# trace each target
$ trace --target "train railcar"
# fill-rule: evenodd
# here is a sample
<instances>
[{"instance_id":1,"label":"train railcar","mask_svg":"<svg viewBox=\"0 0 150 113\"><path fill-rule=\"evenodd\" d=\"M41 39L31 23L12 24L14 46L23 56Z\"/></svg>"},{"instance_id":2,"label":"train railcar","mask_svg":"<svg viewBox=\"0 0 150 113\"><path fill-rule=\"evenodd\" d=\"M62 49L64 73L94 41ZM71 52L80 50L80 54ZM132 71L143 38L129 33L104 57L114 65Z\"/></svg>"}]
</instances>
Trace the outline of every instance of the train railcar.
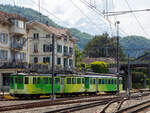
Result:
<instances>
[{"instance_id":1,"label":"train railcar","mask_svg":"<svg viewBox=\"0 0 150 113\"><path fill-rule=\"evenodd\" d=\"M117 79L114 75L106 74L99 74L83 75L65 74L56 74L58 75L54 77L54 90L55 94L64 95L76 94L91 93L89 94L100 92L116 92L117 86L116 81L117 83ZM38 97L42 95L50 95L52 92L52 81L51 74L42 74L24 73L18 73L16 74L12 74L10 77L10 94L13 96L21 98L24 97ZM122 78L120 78L120 90L122 90Z\"/></svg>"}]
</instances>

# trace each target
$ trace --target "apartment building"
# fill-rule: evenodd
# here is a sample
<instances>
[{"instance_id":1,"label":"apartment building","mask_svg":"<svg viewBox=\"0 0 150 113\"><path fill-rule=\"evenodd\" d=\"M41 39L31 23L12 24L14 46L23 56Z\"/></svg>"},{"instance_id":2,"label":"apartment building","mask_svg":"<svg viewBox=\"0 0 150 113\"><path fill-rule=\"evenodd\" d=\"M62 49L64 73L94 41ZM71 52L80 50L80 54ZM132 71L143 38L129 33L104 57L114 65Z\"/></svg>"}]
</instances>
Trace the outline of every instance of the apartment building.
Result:
<instances>
[{"instance_id":1,"label":"apartment building","mask_svg":"<svg viewBox=\"0 0 150 113\"><path fill-rule=\"evenodd\" d=\"M28 40L27 41L26 24L26 19L18 15L14 14L10 14L3 12L0 11L0 89L5 89L5 90L9 89L8 83L9 81L9 76L12 72L13 73L19 69L18 67L16 70L16 65L22 64L26 62L27 62L28 58L27 48L27 44Z\"/></svg>"},{"instance_id":2,"label":"apartment building","mask_svg":"<svg viewBox=\"0 0 150 113\"><path fill-rule=\"evenodd\" d=\"M52 34L54 34L55 44L55 66L57 70L57 68L66 69L72 69L74 66L74 57L75 59L74 45L76 41L76 38L73 38L70 33L68 29L63 29L57 28L50 26L49 27L47 22L47 24L43 24L39 22L33 22L28 25L29 35L30 55L30 63L45 63L50 65L51 67L52 63Z\"/></svg>"}]
</instances>

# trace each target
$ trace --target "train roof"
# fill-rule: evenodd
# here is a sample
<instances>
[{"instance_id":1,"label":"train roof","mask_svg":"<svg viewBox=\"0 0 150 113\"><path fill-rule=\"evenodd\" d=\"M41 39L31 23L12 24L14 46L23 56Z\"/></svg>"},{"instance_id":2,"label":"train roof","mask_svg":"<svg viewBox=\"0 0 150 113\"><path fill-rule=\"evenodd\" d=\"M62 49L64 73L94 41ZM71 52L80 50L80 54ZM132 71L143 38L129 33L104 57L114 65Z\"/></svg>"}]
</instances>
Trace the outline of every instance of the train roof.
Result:
<instances>
[{"instance_id":1,"label":"train roof","mask_svg":"<svg viewBox=\"0 0 150 113\"><path fill-rule=\"evenodd\" d=\"M70 76L83 77L89 77L100 78L98 77L103 78L117 78L115 74L81 74L83 75L79 74L58 74L54 76L59 76L66 77L64 76L70 77L68 76L72 77ZM18 75L29 76L52 76L52 74L45 74L31 73L14 73L16 74L11 74L16 76Z\"/></svg>"}]
</instances>

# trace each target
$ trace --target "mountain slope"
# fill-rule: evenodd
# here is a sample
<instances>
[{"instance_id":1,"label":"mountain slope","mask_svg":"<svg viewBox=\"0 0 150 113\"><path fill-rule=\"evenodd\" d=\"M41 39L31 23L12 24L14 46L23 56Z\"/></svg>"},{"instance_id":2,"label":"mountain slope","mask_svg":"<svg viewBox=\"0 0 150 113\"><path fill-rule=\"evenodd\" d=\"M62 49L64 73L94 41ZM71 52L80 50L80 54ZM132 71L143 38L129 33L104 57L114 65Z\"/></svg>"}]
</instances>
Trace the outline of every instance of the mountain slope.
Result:
<instances>
[{"instance_id":1,"label":"mountain slope","mask_svg":"<svg viewBox=\"0 0 150 113\"><path fill-rule=\"evenodd\" d=\"M3 11L9 13L15 13L20 15L26 18L28 18L26 19L30 22L31 21L37 21L41 20L42 23L46 23L47 20L49 23L49 25L56 27L62 28L64 27L60 26L46 16L42 14L40 14L41 15L41 19L40 20L39 13L36 11L30 8L18 7L19 6L4 5L0 5L0 11ZM80 40L81 41L77 44L80 50L82 50L87 43L92 39L92 35L91 35L87 33L81 32L78 30L74 28L71 28L69 29L72 35Z\"/></svg>"},{"instance_id":2,"label":"mountain slope","mask_svg":"<svg viewBox=\"0 0 150 113\"><path fill-rule=\"evenodd\" d=\"M150 48L150 40L144 37L140 36L129 36L125 37L121 39L120 38L120 43L123 48L126 55L129 53L131 55L129 56L136 57L140 55L144 53L142 52L146 51L143 49L147 49ZM133 49L135 50L129 50L131 51L127 50L124 50L127 49ZM136 51L135 49L136 49L140 49Z\"/></svg>"}]
</instances>

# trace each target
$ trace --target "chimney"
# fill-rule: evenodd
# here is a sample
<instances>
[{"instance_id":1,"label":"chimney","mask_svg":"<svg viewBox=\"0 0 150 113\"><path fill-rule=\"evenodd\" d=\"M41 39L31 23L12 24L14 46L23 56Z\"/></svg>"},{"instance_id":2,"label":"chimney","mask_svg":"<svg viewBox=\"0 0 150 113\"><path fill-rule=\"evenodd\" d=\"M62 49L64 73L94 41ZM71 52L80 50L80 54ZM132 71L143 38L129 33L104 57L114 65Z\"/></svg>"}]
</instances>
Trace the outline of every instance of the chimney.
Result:
<instances>
[{"instance_id":1,"label":"chimney","mask_svg":"<svg viewBox=\"0 0 150 113\"><path fill-rule=\"evenodd\" d=\"M47 21L46 20L46 25L49 26L49 22Z\"/></svg>"}]
</instances>

